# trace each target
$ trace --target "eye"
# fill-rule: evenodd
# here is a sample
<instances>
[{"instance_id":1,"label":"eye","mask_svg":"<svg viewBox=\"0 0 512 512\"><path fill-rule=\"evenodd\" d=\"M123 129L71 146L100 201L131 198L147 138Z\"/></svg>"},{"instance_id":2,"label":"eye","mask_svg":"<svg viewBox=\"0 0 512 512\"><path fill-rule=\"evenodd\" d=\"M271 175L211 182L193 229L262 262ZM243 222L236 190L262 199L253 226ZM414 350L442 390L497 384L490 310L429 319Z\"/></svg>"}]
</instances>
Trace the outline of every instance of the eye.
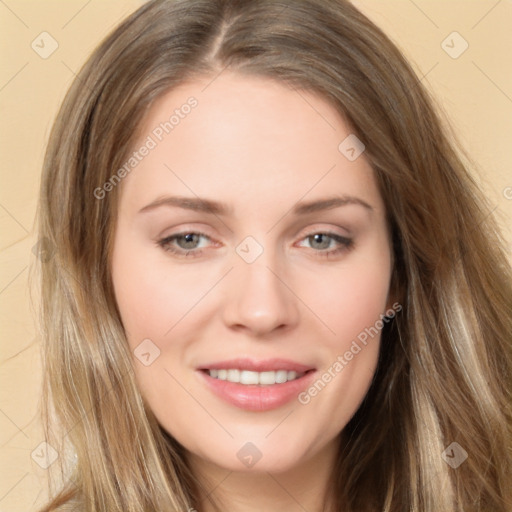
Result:
<instances>
[{"instance_id":1,"label":"eye","mask_svg":"<svg viewBox=\"0 0 512 512\"><path fill-rule=\"evenodd\" d=\"M324 233L318 233L313 235L308 236L306 239L312 248L321 250L328 249L332 247L332 243L334 240L334 238Z\"/></svg>"},{"instance_id":2,"label":"eye","mask_svg":"<svg viewBox=\"0 0 512 512\"><path fill-rule=\"evenodd\" d=\"M202 253L202 249L208 245L208 243L201 243L205 241L213 242L208 236L202 233L196 232L184 232L171 235L162 239L157 242L160 247L179 256L198 256Z\"/></svg>"},{"instance_id":3,"label":"eye","mask_svg":"<svg viewBox=\"0 0 512 512\"><path fill-rule=\"evenodd\" d=\"M319 256L323 256L327 257L336 255L353 247L353 240L334 233L322 232L318 232L307 236L303 239L299 245L302 247L304 242L308 243L310 248L317 252Z\"/></svg>"}]
</instances>

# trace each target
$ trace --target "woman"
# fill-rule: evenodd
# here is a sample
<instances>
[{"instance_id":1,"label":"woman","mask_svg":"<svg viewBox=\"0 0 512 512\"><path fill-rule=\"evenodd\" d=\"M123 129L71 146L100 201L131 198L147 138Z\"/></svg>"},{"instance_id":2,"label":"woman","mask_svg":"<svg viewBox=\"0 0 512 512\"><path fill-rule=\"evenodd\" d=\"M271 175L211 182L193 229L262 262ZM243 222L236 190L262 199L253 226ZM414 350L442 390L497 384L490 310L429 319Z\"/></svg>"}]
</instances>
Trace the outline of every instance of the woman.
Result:
<instances>
[{"instance_id":1,"label":"woman","mask_svg":"<svg viewBox=\"0 0 512 512\"><path fill-rule=\"evenodd\" d=\"M42 267L47 415L53 406L61 431L48 442L72 453L62 489L44 510L125 511L158 510L463 511L478 510L509 511L512 506L511 377L512 285L502 242L488 208L447 137L423 87L390 40L347 1L183 0L148 2L114 31L89 59L65 99L50 139L41 186L40 235L56 252Z\"/></svg>"}]
</instances>

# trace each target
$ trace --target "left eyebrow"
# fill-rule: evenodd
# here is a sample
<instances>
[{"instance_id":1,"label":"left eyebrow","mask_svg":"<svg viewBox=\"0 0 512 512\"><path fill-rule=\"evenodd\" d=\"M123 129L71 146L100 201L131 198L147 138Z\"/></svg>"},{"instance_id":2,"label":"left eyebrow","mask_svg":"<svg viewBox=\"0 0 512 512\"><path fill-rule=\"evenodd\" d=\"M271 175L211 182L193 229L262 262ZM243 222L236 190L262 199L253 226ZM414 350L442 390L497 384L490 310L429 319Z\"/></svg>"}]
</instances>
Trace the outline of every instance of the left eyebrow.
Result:
<instances>
[{"instance_id":1,"label":"left eyebrow","mask_svg":"<svg viewBox=\"0 0 512 512\"><path fill-rule=\"evenodd\" d=\"M363 207L373 213L374 208L365 201L357 197L344 195L345 196L338 197L338 196L314 201L298 203L293 209L292 213L296 215L302 215L335 208L350 205L358 205Z\"/></svg>"}]
</instances>

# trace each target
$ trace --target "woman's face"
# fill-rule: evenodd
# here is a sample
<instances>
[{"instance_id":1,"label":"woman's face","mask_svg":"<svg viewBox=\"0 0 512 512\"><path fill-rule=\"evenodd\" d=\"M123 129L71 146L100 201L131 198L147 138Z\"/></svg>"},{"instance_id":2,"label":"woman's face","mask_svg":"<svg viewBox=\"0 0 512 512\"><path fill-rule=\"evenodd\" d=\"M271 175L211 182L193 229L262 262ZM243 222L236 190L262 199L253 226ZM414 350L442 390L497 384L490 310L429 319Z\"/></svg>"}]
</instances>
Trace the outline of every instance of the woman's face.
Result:
<instances>
[{"instance_id":1,"label":"woman's face","mask_svg":"<svg viewBox=\"0 0 512 512\"><path fill-rule=\"evenodd\" d=\"M149 112L123 179L112 260L115 293L134 359L135 373L144 398L162 426L195 457L234 471L285 471L335 446L337 437L364 399L377 366L382 318L392 301L388 296L392 262L384 208L372 171L349 127L329 104L311 92L295 91L272 80L225 73L181 86L160 99Z\"/></svg>"}]
</instances>

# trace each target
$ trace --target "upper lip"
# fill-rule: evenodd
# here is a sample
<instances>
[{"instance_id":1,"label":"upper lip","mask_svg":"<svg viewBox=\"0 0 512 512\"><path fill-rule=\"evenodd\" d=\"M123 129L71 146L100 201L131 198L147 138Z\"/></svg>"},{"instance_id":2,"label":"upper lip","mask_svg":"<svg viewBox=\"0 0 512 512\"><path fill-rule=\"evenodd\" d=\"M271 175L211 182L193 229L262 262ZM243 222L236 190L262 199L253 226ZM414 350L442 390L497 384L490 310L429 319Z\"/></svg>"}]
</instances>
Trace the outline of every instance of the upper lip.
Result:
<instances>
[{"instance_id":1,"label":"upper lip","mask_svg":"<svg viewBox=\"0 0 512 512\"><path fill-rule=\"evenodd\" d=\"M246 358L239 358L214 362L197 367L200 370L223 369L236 369L259 372L284 370L293 371L300 373L315 369L313 366L299 363L291 360L274 358L270 359L258 360Z\"/></svg>"}]
</instances>

